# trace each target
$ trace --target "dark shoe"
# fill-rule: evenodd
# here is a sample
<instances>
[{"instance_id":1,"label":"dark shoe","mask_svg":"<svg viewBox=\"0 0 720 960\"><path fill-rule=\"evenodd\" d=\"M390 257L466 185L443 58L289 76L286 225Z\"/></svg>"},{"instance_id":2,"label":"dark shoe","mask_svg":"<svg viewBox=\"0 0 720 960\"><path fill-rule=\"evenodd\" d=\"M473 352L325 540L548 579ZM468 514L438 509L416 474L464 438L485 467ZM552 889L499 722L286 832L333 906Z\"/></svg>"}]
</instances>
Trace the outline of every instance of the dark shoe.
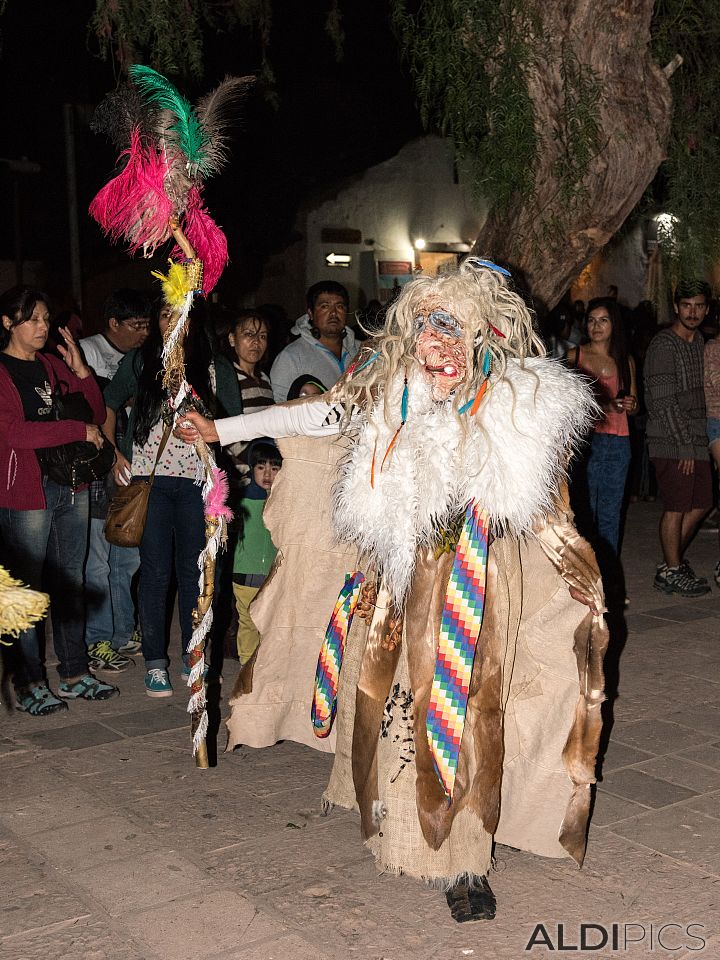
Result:
<instances>
[{"instance_id":1,"label":"dark shoe","mask_svg":"<svg viewBox=\"0 0 720 960\"><path fill-rule=\"evenodd\" d=\"M692 579L704 584L708 584L708 579L704 577L698 577L687 559L683 559L679 568L682 572Z\"/></svg>"},{"instance_id":2,"label":"dark shoe","mask_svg":"<svg viewBox=\"0 0 720 960\"><path fill-rule=\"evenodd\" d=\"M88 658L90 670L99 670L111 672L121 672L125 670L135 662L129 658L121 654L112 647L109 641L102 641L88 647Z\"/></svg>"},{"instance_id":3,"label":"dark shoe","mask_svg":"<svg viewBox=\"0 0 720 960\"><path fill-rule=\"evenodd\" d=\"M710 587L706 582L702 582L697 579L689 577L683 570L682 566L672 568L662 563L658 568L653 584L655 589L666 594L677 594L686 598L694 598L702 596L710 592Z\"/></svg>"},{"instance_id":4,"label":"dark shoe","mask_svg":"<svg viewBox=\"0 0 720 960\"><path fill-rule=\"evenodd\" d=\"M473 921L494 919L496 914L496 899L489 885L487 877L474 877L473 882L461 881L446 892L446 899L454 920L459 923Z\"/></svg>"},{"instance_id":5,"label":"dark shoe","mask_svg":"<svg viewBox=\"0 0 720 960\"><path fill-rule=\"evenodd\" d=\"M104 701L120 693L119 689L112 685L102 682L92 675L88 674L73 682L63 681L58 685L58 696L65 700L82 699L92 701Z\"/></svg>"},{"instance_id":6,"label":"dark shoe","mask_svg":"<svg viewBox=\"0 0 720 960\"><path fill-rule=\"evenodd\" d=\"M45 716L61 710L68 710L68 705L54 695L45 684L39 684L23 690L16 691L16 708L33 716Z\"/></svg>"}]
</instances>

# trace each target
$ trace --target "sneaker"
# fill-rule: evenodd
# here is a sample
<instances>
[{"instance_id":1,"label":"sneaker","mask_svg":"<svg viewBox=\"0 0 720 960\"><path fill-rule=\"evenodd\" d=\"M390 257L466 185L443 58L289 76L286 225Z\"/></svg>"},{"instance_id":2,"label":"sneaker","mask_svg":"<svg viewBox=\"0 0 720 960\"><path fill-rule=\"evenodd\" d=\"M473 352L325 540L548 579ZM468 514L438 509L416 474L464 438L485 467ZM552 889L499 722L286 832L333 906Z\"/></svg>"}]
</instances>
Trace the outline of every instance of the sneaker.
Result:
<instances>
[{"instance_id":1,"label":"sneaker","mask_svg":"<svg viewBox=\"0 0 720 960\"><path fill-rule=\"evenodd\" d=\"M156 698L165 697L169 697L173 695L173 690L167 670L158 668L154 668L147 671L144 679L147 696Z\"/></svg>"},{"instance_id":2,"label":"sneaker","mask_svg":"<svg viewBox=\"0 0 720 960\"><path fill-rule=\"evenodd\" d=\"M698 597L706 594L711 591L709 585L687 575L681 566L674 568L669 567L665 564L660 564L653 582L654 589L667 594L678 594L683 597L690 598Z\"/></svg>"},{"instance_id":3,"label":"sneaker","mask_svg":"<svg viewBox=\"0 0 720 960\"><path fill-rule=\"evenodd\" d=\"M704 577L698 577L687 559L683 559L680 565L679 569L690 578L704 584L708 584L709 581Z\"/></svg>"},{"instance_id":4,"label":"sneaker","mask_svg":"<svg viewBox=\"0 0 720 960\"><path fill-rule=\"evenodd\" d=\"M185 682L190 678L191 668L188 662L183 658L183 664L181 670L181 677ZM206 663L204 670L204 679L207 679L208 674L209 670L209 665Z\"/></svg>"},{"instance_id":5,"label":"sneaker","mask_svg":"<svg viewBox=\"0 0 720 960\"><path fill-rule=\"evenodd\" d=\"M109 641L102 641L88 647L88 654L89 668L92 670L100 670L112 672L120 672L127 669L134 661L113 649Z\"/></svg>"},{"instance_id":6,"label":"sneaker","mask_svg":"<svg viewBox=\"0 0 720 960\"><path fill-rule=\"evenodd\" d=\"M90 673L73 682L63 681L58 685L58 696L65 700L82 699L92 701L102 701L119 694L119 689L113 685L102 682Z\"/></svg>"},{"instance_id":7,"label":"sneaker","mask_svg":"<svg viewBox=\"0 0 720 960\"><path fill-rule=\"evenodd\" d=\"M68 709L68 705L54 695L45 684L38 684L16 692L16 709L34 716L45 716L55 712Z\"/></svg>"},{"instance_id":8,"label":"sneaker","mask_svg":"<svg viewBox=\"0 0 720 960\"><path fill-rule=\"evenodd\" d=\"M140 653L142 648L142 635L139 629L136 628L130 640L119 648L119 652L122 654L131 656Z\"/></svg>"}]
</instances>

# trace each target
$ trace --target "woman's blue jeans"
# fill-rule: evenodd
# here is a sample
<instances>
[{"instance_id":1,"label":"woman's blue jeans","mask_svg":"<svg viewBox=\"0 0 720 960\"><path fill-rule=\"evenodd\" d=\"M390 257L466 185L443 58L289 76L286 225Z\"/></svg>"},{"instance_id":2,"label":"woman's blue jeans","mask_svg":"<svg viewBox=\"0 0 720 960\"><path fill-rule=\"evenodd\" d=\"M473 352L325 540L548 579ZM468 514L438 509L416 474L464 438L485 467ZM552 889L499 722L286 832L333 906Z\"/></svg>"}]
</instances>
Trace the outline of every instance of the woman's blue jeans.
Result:
<instances>
[{"instance_id":1,"label":"woman's blue jeans","mask_svg":"<svg viewBox=\"0 0 720 960\"><path fill-rule=\"evenodd\" d=\"M16 510L0 507L0 560L13 576L35 589L42 590L44 582L52 600L50 608L54 650L59 662L58 673L63 680L87 673L88 663L84 634L83 568L88 539L89 503L87 490L77 493L46 478L44 484L46 506L45 510ZM16 648L10 655L15 686L20 688L42 682L45 676L41 638L37 626L21 632Z\"/></svg>"},{"instance_id":2,"label":"woman's blue jeans","mask_svg":"<svg viewBox=\"0 0 720 960\"><path fill-rule=\"evenodd\" d=\"M626 437L595 432L592 438L590 453L587 461L586 470L589 505L600 547L609 546L616 558L619 553L621 515L627 477L631 456L630 438Z\"/></svg>"},{"instance_id":3,"label":"woman's blue jeans","mask_svg":"<svg viewBox=\"0 0 720 960\"><path fill-rule=\"evenodd\" d=\"M140 570L138 590L138 604L140 625L142 633L142 650L147 670L155 668L167 669L168 663L167 603L174 565L178 591L178 609L184 655L192 635L192 613L199 596L199 577L198 558L205 544L204 509L201 490L191 479L156 475L150 494L147 517L140 547Z\"/></svg>"}]
</instances>

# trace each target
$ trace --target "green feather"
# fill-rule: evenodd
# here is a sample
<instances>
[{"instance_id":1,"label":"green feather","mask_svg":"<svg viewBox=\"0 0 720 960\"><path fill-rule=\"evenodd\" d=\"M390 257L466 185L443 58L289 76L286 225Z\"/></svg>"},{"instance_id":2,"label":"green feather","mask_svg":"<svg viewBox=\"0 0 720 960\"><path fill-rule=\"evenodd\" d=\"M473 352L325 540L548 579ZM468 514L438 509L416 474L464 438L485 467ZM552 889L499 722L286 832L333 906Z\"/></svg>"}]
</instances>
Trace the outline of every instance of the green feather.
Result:
<instances>
[{"instance_id":1,"label":"green feather","mask_svg":"<svg viewBox=\"0 0 720 960\"><path fill-rule=\"evenodd\" d=\"M203 171L207 138L191 105L167 79L151 68L141 65L132 65L128 70L130 77L147 103L158 108L168 110L175 116L175 121L168 129L177 139L177 145L186 156L189 172Z\"/></svg>"}]
</instances>

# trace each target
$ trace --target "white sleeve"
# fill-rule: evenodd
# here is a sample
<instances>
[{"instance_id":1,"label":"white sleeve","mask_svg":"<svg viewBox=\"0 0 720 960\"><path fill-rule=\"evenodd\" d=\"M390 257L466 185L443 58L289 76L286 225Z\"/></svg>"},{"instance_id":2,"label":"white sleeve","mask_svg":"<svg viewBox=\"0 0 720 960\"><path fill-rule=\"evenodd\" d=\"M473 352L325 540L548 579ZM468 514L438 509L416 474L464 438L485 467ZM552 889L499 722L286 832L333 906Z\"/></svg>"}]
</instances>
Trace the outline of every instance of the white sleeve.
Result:
<instances>
[{"instance_id":1,"label":"white sleeve","mask_svg":"<svg viewBox=\"0 0 720 960\"><path fill-rule=\"evenodd\" d=\"M322 437L340 433L340 423L345 411L341 403L333 404L321 399L309 402L305 401L273 405L257 412L214 421L220 442L224 446L241 441L245 442L262 437L279 438L297 436Z\"/></svg>"}]
</instances>

